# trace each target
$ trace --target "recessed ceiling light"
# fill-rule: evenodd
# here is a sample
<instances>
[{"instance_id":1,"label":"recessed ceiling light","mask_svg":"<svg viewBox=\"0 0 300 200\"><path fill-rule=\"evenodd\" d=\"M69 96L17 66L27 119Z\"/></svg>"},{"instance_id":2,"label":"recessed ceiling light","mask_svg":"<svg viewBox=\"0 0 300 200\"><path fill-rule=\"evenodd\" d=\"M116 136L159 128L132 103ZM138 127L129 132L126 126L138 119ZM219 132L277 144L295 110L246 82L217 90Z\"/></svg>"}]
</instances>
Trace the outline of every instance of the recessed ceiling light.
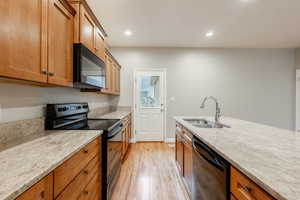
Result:
<instances>
[{"instance_id":1,"label":"recessed ceiling light","mask_svg":"<svg viewBox=\"0 0 300 200\"><path fill-rule=\"evenodd\" d=\"M132 34L133 33L129 30L127 30L123 33L127 36L131 36Z\"/></svg>"},{"instance_id":2,"label":"recessed ceiling light","mask_svg":"<svg viewBox=\"0 0 300 200\"><path fill-rule=\"evenodd\" d=\"M210 31L206 33L206 37L212 37L214 34L214 32L212 31Z\"/></svg>"}]
</instances>

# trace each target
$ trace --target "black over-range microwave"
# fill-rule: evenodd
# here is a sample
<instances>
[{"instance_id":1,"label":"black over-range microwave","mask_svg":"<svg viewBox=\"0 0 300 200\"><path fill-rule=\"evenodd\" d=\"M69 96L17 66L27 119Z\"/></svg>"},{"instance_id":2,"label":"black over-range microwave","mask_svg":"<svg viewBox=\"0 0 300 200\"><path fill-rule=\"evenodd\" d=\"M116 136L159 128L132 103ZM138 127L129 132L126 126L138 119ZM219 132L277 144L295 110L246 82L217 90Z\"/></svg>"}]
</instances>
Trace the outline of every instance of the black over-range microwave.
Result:
<instances>
[{"instance_id":1,"label":"black over-range microwave","mask_svg":"<svg viewBox=\"0 0 300 200\"><path fill-rule=\"evenodd\" d=\"M74 57L73 64L74 62L73 75L73 80L74 84L73 84L75 88L86 89L97 89L102 90L100 89L105 88L106 76L105 63L99 58L91 51L82 44L81 43L77 43L75 44L74 45Z\"/></svg>"}]
</instances>

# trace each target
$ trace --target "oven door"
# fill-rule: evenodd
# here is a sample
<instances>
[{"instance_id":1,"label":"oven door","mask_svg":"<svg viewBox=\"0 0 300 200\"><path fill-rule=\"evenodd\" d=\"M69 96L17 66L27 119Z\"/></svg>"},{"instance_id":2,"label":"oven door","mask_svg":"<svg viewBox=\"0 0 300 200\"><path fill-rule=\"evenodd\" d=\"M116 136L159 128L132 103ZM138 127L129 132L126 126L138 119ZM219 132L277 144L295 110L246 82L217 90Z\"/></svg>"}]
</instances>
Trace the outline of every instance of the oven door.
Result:
<instances>
[{"instance_id":1,"label":"oven door","mask_svg":"<svg viewBox=\"0 0 300 200\"><path fill-rule=\"evenodd\" d=\"M92 52L82 44L78 43L79 44L74 44L74 66L73 75L74 83L74 87L82 89L98 89L105 88L106 76L105 63Z\"/></svg>"},{"instance_id":2,"label":"oven door","mask_svg":"<svg viewBox=\"0 0 300 200\"><path fill-rule=\"evenodd\" d=\"M112 131L112 132L108 134L107 151L108 152L107 157L107 190L108 188L107 194L109 200L111 193L116 183L120 173L122 162L122 142L123 144L122 138L123 140L122 134L123 130L124 130L121 123L120 126Z\"/></svg>"}]
</instances>

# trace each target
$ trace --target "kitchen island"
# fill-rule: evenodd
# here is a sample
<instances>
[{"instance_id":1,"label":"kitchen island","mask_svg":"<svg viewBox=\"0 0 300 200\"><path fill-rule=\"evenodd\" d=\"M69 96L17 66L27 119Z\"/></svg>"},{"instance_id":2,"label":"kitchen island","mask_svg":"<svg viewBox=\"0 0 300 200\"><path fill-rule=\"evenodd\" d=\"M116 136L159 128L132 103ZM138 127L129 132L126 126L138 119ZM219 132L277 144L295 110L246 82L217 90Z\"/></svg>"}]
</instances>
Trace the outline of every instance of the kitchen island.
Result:
<instances>
[{"instance_id":1,"label":"kitchen island","mask_svg":"<svg viewBox=\"0 0 300 200\"><path fill-rule=\"evenodd\" d=\"M176 122L184 128L191 134L199 139L224 158L235 168L245 175L274 198L278 200L300 200L300 134L296 132L272 127L251 122L225 117L221 119L221 123L228 125L232 128L199 128L192 125L184 119L193 119L197 118L202 119L204 118L213 121L213 117L175 117Z\"/></svg>"}]
</instances>

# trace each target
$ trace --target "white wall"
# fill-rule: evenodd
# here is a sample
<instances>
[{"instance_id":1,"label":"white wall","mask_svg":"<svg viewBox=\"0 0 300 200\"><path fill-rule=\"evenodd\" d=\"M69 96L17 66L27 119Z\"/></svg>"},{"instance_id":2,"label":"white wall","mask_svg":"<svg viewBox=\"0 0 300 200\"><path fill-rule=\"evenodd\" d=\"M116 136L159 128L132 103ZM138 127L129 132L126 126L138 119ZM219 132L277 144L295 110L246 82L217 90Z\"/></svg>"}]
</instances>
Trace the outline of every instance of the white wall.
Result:
<instances>
[{"instance_id":1,"label":"white wall","mask_svg":"<svg viewBox=\"0 0 300 200\"><path fill-rule=\"evenodd\" d=\"M295 51L295 61L296 69L300 69L300 48L297 48Z\"/></svg>"},{"instance_id":2,"label":"white wall","mask_svg":"<svg viewBox=\"0 0 300 200\"><path fill-rule=\"evenodd\" d=\"M112 52L119 61L123 67L121 71L121 95L119 101L119 106L132 106L133 100L133 73L136 68L167 68L167 102L168 106L167 117L167 132L168 137L174 137L174 123L173 116L178 115L213 115L215 107L212 102L208 103L207 109L203 110L199 108L202 98L211 95L216 96L221 102L223 115L270 125L283 128L290 129L294 129L295 113L295 51L292 49L217 49L185 48L113 48ZM176 101L169 101L173 96Z\"/></svg>"},{"instance_id":3,"label":"white wall","mask_svg":"<svg viewBox=\"0 0 300 200\"><path fill-rule=\"evenodd\" d=\"M112 105L112 98L106 95L102 95L94 93L81 93L79 90L71 88L48 88L35 86L21 85L0 82L0 123L14 121L18 120L31 119L43 116L45 104L50 103L59 103L82 102L88 102L91 108L106 107Z\"/></svg>"}]
</instances>

